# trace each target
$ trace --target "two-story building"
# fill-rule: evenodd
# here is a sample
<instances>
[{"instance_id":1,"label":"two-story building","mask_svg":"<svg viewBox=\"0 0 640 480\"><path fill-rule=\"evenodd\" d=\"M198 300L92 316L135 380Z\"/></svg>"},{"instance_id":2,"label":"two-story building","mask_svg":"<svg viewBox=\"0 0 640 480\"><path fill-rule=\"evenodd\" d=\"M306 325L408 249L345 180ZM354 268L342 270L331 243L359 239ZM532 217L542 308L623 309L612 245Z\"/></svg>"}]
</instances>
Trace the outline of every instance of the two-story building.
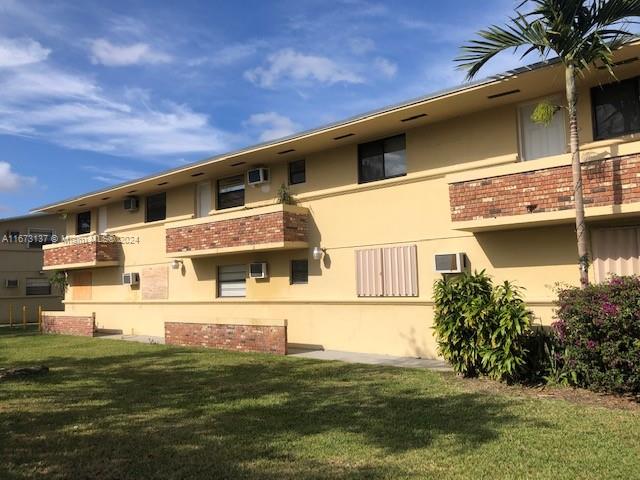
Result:
<instances>
[{"instance_id":1,"label":"two-story building","mask_svg":"<svg viewBox=\"0 0 640 480\"><path fill-rule=\"evenodd\" d=\"M459 266L455 260L466 257L467 268L486 270L498 282L509 279L525 288L526 301L539 321L548 325L553 319L554 283L578 284L578 269L566 110L560 109L549 127L538 125L530 119L535 103L545 98L564 104L564 70L558 62L547 62L423 97L279 140L255 146L38 208L40 212L67 214L67 230L77 241L45 246L45 268L67 270L70 284L65 306L66 317L95 318L96 326L136 334L165 335L169 342L284 352L283 342L296 346L400 355L436 356L432 330L434 281ZM594 68L579 80L579 126L583 165L585 202L593 263L592 280L597 282L610 274L640 272L640 44L635 43L615 52L617 82L603 69ZM277 202L282 184L295 199L295 206Z\"/></svg>"},{"instance_id":2,"label":"two-story building","mask_svg":"<svg viewBox=\"0 0 640 480\"><path fill-rule=\"evenodd\" d=\"M63 310L62 299L63 293L51 285L48 274L43 269L43 245L52 243L58 236L66 230L66 222L58 213L48 215L29 215L0 219L0 324L28 322L33 323L37 321L39 309L48 310Z\"/></svg>"}]
</instances>

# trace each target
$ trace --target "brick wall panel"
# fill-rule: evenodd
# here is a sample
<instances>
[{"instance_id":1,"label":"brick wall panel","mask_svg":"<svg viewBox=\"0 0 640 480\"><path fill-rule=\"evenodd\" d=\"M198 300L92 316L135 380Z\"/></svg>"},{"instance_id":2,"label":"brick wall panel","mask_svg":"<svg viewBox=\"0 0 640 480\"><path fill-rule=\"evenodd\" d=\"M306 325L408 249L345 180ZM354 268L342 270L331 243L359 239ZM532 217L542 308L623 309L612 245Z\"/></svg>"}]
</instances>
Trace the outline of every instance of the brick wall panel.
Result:
<instances>
[{"instance_id":1,"label":"brick wall panel","mask_svg":"<svg viewBox=\"0 0 640 480\"><path fill-rule=\"evenodd\" d=\"M452 221L463 221L573 209L574 205L571 166L569 165L457 183L449 185L451 215ZM616 205L640 201L640 155L625 156L589 162L582 165L585 207ZM532 213L527 209L535 207Z\"/></svg>"},{"instance_id":2,"label":"brick wall panel","mask_svg":"<svg viewBox=\"0 0 640 480\"><path fill-rule=\"evenodd\" d=\"M95 321L93 316L58 316L48 315L45 313L42 318L42 327L43 333L52 334L57 334L94 337L95 329Z\"/></svg>"},{"instance_id":3,"label":"brick wall panel","mask_svg":"<svg viewBox=\"0 0 640 480\"><path fill-rule=\"evenodd\" d=\"M166 253L172 253L255 245L265 243L307 241L308 227L308 215L293 213L287 211L262 214L236 219L223 220L184 227L168 228L166 234Z\"/></svg>"},{"instance_id":4,"label":"brick wall panel","mask_svg":"<svg viewBox=\"0 0 640 480\"><path fill-rule=\"evenodd\" d=\"M52 266L105 261L117 261L119 258L119 247L117 242L103 242L95 241L93 242L74 243L44 250L44 266Z\"/></svg>"},{"instance_id":5,"label":"brick wall panel","mask_svg":"<svg viewBox=\"0 0 640 480\"><path fill-rule=\"evenodd\" d=\"M177 322L165 322L165 343L173 345L214 348L242 352L259 352L286 355L287 351L287 326L264 326L248 325L187 323Z\"/></svg>"}]
</instances>

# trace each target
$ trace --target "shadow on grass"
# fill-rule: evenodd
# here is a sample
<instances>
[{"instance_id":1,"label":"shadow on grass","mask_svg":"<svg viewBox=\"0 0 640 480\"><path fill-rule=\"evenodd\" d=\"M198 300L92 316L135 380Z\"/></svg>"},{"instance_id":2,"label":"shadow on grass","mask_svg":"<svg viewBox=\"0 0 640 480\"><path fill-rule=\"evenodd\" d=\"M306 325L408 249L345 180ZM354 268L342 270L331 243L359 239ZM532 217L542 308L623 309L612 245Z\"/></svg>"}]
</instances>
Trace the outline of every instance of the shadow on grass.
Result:
<instances>
[{"instance_id":1,"label":"shadow on grass","mask_svg":"<svg viewBox=\"0 0 640 480\"><path fill-rule=\"evenodd\" d=\"M5 405L0 426L3 440L1 478L220 478L312 478L316 479L387 478L402 475L402 465L387 459L440 442L451 442L453 450L468 451L498 438L500 430L509 425L521 425L525 420L509 415L507 399L452 391L436 375L429 372L287 358L149 346L134 353L109 354L120 346L101 344L110 340L95 341L96 350L105 350L104 355L90 358L52 357L45 360L52 369L50 376L13 385L13 389L0 393Z\"/></svg>"}]
</instances>

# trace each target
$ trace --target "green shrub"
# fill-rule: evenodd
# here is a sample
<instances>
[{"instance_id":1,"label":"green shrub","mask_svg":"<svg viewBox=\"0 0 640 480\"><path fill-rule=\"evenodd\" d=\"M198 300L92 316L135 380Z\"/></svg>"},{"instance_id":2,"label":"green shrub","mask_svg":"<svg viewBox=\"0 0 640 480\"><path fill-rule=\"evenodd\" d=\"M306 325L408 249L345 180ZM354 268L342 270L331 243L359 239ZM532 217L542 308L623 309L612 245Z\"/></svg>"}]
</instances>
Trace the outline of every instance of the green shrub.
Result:
<instances>
[{"instance_id":1,"label":"green shrub","mask_svg":"<svg viewBox=\"0 0 640 480\"><path fill-rule=\"evenodd\" d=\"M558 339L564 348L562 355L565 367L573 384L594 390L621 393L640 394L640 279L636 277L612 277L609 282L590 285L582 289L576 287L559 289L557 320L554 326Z\"/></svg>"},{"instance_id":2,"label":"green shrub","mask_svg":"<svg viewBox=\"0 0 640 480\"><path fill-rule=\"evenodd\" d=\"M435 311L434 327L440 352L447 361L452 364L455 371L467 376L487 375L495 379L512 380L523 370L526 358L525 337L530 330L531 314L526 308L518 288L507 281L495 288L488 274L483 271L454 277L447 277L436 282L434 289Z\"/></svg>"}]
</instances>

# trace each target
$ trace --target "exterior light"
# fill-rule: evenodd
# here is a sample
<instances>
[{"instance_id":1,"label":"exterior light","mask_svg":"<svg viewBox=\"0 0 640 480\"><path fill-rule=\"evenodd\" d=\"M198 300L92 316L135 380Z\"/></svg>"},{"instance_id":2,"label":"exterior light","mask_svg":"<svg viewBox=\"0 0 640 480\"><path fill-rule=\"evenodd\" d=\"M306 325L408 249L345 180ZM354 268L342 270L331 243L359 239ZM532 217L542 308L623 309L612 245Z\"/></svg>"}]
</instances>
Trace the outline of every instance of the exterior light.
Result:
<instances>
[{"instance_id":1,"label":"exterior light","mask_svg":"<svg viewBox=\"0 0 640 480\"><path fill-rule=\"evenodd\" d=\"M171 264L171 268L175 270L177 270L181 268L184 265L182 260L174 259Z\"/></svg>"},{"instance_id":2,"label":"exterior light","mask_svg":"<svg viewBox=\"0 0 640 480\"><path fill-rule=\"evenodd\" d=\"M312 256L314 260L320 260L322 257L325 251L325 249L323 249L318 246L317 246L315 247L314 247L312 252Z\"/></svg>"}]
</instances>

